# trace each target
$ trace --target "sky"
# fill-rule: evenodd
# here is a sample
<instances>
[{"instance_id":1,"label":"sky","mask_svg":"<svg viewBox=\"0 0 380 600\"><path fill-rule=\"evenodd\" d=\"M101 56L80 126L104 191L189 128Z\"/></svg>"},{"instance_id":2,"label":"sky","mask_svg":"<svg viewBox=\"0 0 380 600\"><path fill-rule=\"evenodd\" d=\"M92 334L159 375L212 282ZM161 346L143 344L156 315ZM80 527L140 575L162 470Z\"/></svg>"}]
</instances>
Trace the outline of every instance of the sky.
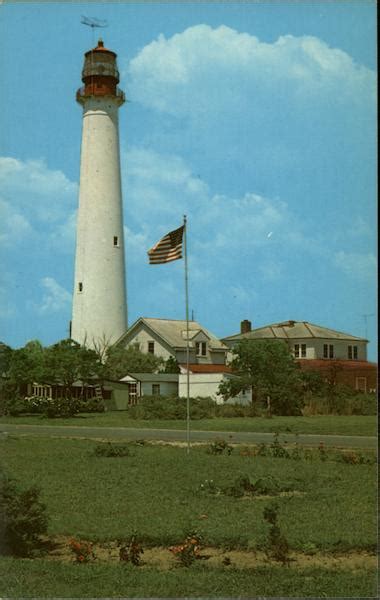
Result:
<instances>
[{"instance_id":1,"label":"sky","mask_svg":"<svg viewBox=\"0 0 380 600\"><path fill-rule=\"evenodd\" d=\"M254 328L290 319L309 322L370 339L369 360L376 360L377 304L376 259L376 3L372 1L329 0L321 2L256 1L248 2L46 2L2 2L0 6L0 58L2 95L0 117L0 340L16 348L35 338L48 345L68 336L72 303L82 110L75 100L75 90L80 87L83 53L96 45L99 31L107 47L117 52L122 87L129 101L119 110L129 325L141 316L175 319L185 319L184 265L182 260L165 265L149 266L146 252L162 236L181 225L186 213L188 222L189 304L195 319L219 337L239 333L241 319L250 319ZM81 15L107 20L108 27L93 32L81 23Z\"/></svg>"}]
</instances>

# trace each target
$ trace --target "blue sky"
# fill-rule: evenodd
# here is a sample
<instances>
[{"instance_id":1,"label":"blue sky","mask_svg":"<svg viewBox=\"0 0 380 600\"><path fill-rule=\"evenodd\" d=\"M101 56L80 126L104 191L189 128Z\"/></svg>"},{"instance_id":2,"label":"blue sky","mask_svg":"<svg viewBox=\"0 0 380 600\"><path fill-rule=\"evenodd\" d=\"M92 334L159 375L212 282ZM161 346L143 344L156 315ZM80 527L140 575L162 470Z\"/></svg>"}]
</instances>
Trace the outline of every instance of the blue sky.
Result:
<instances>
[{"instance_id":1,"label":"blue sky","mask_svg":"<svg viewBox=\"0 0 380 600\"><path fill-rule=\"evenodd\" d=\"M145 252L164 234L180 225L184 214L188 215L190 304L196 319L220 337L237 333L241 319L249 318L256 327L288 319L305 320L364 337L366 332L364 315L376 314L376 61L375 2L333 1L329 2L247 2L153 3L143 2L75 3L3 3L0 7L2 74L0 173L1 246L0 339L16 348L37 337L47 345L67 336L71 310L81 130L81 108L75 101L85 51L92 47L92 31L80 24L81 14L108 20L109 26L101 32L106 46L117 52L122 86L129 100L120 110L121 158L125 224L129 323L142 316L184 319L184 284L183 261L149 267ZM376 316L367 317L367 334L371 341L369 359L376 360Z\"/></svg>"}]
</instances>

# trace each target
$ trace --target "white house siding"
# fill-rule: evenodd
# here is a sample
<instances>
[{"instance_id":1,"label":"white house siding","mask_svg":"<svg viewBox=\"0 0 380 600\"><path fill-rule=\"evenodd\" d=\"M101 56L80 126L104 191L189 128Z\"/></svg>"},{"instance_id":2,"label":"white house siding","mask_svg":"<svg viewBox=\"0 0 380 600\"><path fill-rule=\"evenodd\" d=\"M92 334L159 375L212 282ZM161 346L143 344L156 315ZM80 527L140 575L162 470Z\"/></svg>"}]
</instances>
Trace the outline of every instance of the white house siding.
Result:
<instances>
[{"instance_id":1,"label":"white house siding","mask_svg":"<svg viewBox=\"0 0 380 600\"><path fill-rule=\"evenodd\" d=\"M165 382L157 381L156 384L160 386L160 396L169 396L178 394L178 382ZM156 383L154 382L142 382L140 387L141 391L141 396L149 396L153 395L153 390L152 386Z\"/></svg>"},{"instance_id":2,"label":"white house siding","mask_svg":"<svg viewBox=\"0 0 380 600\"><path fill-rule=\"evenodd\" d=\"M210 397L218 404L223 404L224 402L222 397L217 394L220 384L228 377L222 373L190 373L189 384L190 382L189 391L191 397ZM178 394L181 397L187 397L187 377L186 373L179 373ZM240 394L234 398L229 400L229 403L237 403L248 404L250 400L249 394Z\"/></svg>"},{"instance_id":3,"label":"white house siding","mask_svg":"<svg viewBox=\"0 0 380 600\"><path fill-rule=\"evenodd\" d=\"M348 360L348 346L357 346L358 350L358 356L357 360L367 361L366 342L364 341L328 339L313 339L312 343L315 350L315 356L311 357L313 358L324 359L323 348L324 344L333 345L334 349L334 359L339 359Z\"/></svg>"},{"instance_id":4,"label":"white house siding","mask_svg":"<svg viewBox=\"0 0 380 600\"><path fill-rule=\"evenodd\" d=\"M148 354L149 342L154 342L154 355L161 358L165 360L174 355L169 349L169 347L163 344L161 339L153 332L148 330L142 323L139 328L134 335L128 342L126 345L127 347L132 345L138 343L141 351Z\"/></svg>"}]
</instances>

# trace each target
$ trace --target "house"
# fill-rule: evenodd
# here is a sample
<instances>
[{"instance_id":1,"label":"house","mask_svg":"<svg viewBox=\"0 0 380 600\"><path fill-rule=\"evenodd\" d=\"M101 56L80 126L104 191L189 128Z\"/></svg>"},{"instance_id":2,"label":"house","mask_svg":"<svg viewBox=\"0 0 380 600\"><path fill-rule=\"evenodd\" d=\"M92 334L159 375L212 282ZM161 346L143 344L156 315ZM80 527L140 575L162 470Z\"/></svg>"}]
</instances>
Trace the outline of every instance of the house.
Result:
<instances>
[{"instance_id":1,"label":"house","mask_svg":"<svg viewBox=\"0 0 380 600\"><path fill-rule=\"evenodd\" d=\"M248 339L280 340L287 344L302 369L319 371L326 378L333 379L335 383L343 383L359 391L368 392L375 392L377 387L377 365L367 361L367 339L327 328L304 321L297 321L291 320L252 329L250 320L243 320L241 324L240 333L222 339L223 343L231 349L239 340Z\"/></svg>"},{"instance_id":2,"label":"house","mask_svg":"<svg viewBox=\"0 0 380 600\"><path fill-rule=\"evenodd\" d=\"M231 371L230 367L226 365L196 364L189 364L189 388L191 397L210 397L218 404L223 404L224 402L221 396L218 395L219 385L225 381L235 376ZM182 364L180 367L180 371L178 383L178 395L185 398L187 394L187 366ZM228 400L228 403L250 404L250 392L240 392L238 395Z\"/></svg>"},{"instance_id":3,"label":"house","mask_svg":"<svg viewBox=\"0 0 380 600\"><path fill-rule=\"evenodd\" d=\"M130 373L121 379L121 382L128 384L129 400L129 405L137 404L140 397L145 396L167 396L174 395L178 396L178 383L179 375L172 373Z\"/></svg>"},{"instance_id":4,"label":"house","mask_svg":"<svg viewBox=\"0 0 380 600\"><path fill-rule=\"evenodd\" d=\"M169 373L131 373L122 378L121 382L128 384L129 388L129 405L137 404L140 397L153 395L187 397L187 369L186 365L180 365L180 373L175 374ZM229 366L223 365L200 364L189 364L189 396L194 398L199 397L209 397L219 404L223 404L223 399L217 394L220 384L227 379L234 377ZM249 402L250 398L248 393L242 393L237 396L229 400L229 403L238 403L245 404Z\"/></svg>"},{"instance_id":5,"label":"house","mask_svg":"<svg viewBox=\"0 0 380 600\"><path fill-rule=\"evenodd\" d=\"M141 352L150 353L165 360L171 357L175 358L178 363L185 364L187 360L187 328L185 320L176 320L149 318L139 318L115 344L127 347L134 344L138 344ZM228 349L220 340L196 321L189 321L189 364L215 364L224 365L226 361L226 356Z\"/></svg>"}]
</instances>

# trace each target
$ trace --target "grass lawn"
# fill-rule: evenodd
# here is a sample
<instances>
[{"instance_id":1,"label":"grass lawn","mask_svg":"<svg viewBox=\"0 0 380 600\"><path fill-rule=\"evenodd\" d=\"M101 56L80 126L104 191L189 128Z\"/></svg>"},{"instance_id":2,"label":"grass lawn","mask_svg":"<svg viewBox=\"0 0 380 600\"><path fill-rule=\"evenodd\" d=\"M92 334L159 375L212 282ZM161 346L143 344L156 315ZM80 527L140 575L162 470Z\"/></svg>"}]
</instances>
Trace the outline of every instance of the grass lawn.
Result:
<instances>
[{"instance_id":1,"label":"grass lawn","mask_svg":"<svg viewBox=\"0 0 380 600\"><path fill-rule=\"evenodd\" d=\"M180 568L165 572L144 568L135 568L118 564L114 565L91 564L85 565L53 564L43 560L23 560L3 559L0 563L0 593L7 597L72 598L146 597L164 598L173 597L247 597L343 597L347 598L376 597L376 573L372 570L337 572L333 570L319 569L296 570L288 567L265 567L252 570L240 570L232 568L216 569L212 570L202 565L195 565L189 568Z\"/></svg>"},{"instance_id":2,"label":"grass lawn","mask_svg":"<svg viewBox=\"0 0 380 600\"><path fill-rule=\"evenodd\" d=\"M203 491L200 485L211 479L220 488L231 486L238 475L246 475L252 481L271 475L282 489L294 491L290 494L277 496L279 525L293 551L306 552L311 548L327 553L357 551L376 551L376 464L351 465L333 461L333 450L326 461L321 461L316 450L313 459L296 461L283 458L242 456L237 448L229 455L209 455L203 447L193 448L188 456L183 448L158 445L131 446L131 455L120 459L94 456L96 441L8 436L0 442L2 468L25 486L38 485L50 519L49 536L71 536L93 541L111 541L128 536L135 529L144 546L168 546L182 542L189 530L198 530L206 545L230 550L240 548L256 551L263 548L268 538L268 523L263 520L263 510L273 499L267 496L237 498L223 494L213 495ZM0 575L3 574L0 594L7 597L35 597L178 596L314 596L318 595L356 597L373 595L375 573L370 569L300 568L272 565L252 569L212 568L204 562L163 572L149 566L134 568L130 565L93 563L86 565L56 562L45 559L26 560L3 557L0 561Z\"/></svg>"},{"instance_id":3,"label":"grass lawn","mask_svg":"<svg viewBox=\"0 0 380 600\"><path fill-rule=\"evenodd\" d=\"M352 435L375 436L377 432L377 416L347 416L325 415L327 416L290 417L276 416L272 418L258 417L246 417L201 419L192 421L192 430L243 432L268 432L335 435ZM72 418L60 419L49 419L39 415L14 417L8 416L0 417L0 423L31 424L51 425L55 426L62 425L108 427L146 428L169 429L186 429L186 423L182 420L145 420L131 419L126 411L117 411L100 414L92 413L78 415Z\"/></svg>"}]
</instances>

